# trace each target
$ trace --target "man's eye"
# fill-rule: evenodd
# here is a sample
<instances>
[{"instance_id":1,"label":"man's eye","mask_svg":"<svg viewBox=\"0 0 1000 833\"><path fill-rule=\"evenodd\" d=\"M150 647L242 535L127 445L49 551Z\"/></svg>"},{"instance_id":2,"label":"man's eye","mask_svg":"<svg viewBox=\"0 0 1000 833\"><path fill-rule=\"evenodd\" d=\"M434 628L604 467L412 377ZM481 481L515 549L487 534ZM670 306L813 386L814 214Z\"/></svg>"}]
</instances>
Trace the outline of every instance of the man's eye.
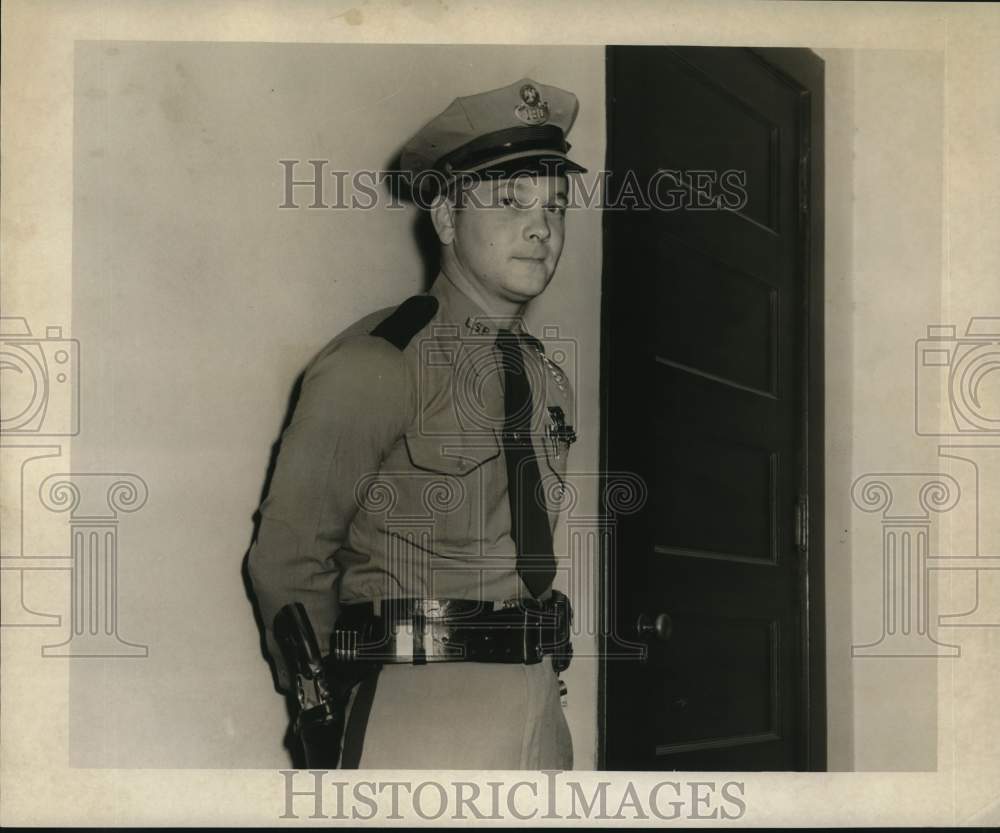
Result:
<instances>
[{"instance_id":1,"label":"man's eye","mask_svg":"<svg viewBox=\"0 0 1000 833\"><path fill-rule=\"evenodd\" d=\"M553 213L559 216L565 216L566 212L566 206L561 205L553 205L547 206L548 213Z\"/></svg>"},{"instance_id":2,"label":"man's eye","mask_svg":"<svg viewBox=\"0 0 1000 833\"><path fill-rule=\"evenodd\" d=\"M500 197L499 200L499 205L502 207L511 207L515 205L515 200L510 197Z\"/></svg>"}]
</instances>

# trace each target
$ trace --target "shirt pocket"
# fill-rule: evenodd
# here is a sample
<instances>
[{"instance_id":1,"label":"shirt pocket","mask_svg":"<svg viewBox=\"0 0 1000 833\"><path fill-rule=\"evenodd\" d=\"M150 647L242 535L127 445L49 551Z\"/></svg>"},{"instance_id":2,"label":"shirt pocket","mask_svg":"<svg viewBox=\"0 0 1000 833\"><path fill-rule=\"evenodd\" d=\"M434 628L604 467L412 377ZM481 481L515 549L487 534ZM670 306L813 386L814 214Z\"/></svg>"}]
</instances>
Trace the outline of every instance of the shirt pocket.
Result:
<instances>
[{"instance_id":1,"label":"shirt pocket","mask_svg":"<svg viewBox=\"0 0 1000 833\"><path fill-rule=\"evenodd\" d=\"M434 548L457 554L476 554L482 546L482 541L494 534L492 526L496 521L496 513L491 496L502 486L496 479L501 476L495 467L502 450L494 434L478 434L471 437L407 434L404 438L410 462L414 468L412 483L420 489L413 511L434 519Z\"/></svg>"}]
</instances>

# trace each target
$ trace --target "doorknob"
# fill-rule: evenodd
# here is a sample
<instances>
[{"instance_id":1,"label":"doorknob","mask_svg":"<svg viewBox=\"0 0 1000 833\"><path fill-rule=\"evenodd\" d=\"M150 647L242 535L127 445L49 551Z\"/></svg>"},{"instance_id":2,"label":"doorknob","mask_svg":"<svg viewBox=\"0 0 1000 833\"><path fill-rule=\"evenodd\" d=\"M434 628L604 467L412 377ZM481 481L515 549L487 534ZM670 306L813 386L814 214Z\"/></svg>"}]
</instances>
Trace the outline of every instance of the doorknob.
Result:
<instances>
[{"instance_id":1,"label":"doorknob","mask_svg":"<svg viewBox=\"0 0 1000 833\"><path fill-rule=\"evenodd\" d=\"M636 626L637 633L642 638L649 638L654 637L661 641L666 641L670 639L672 632L672 620L668 613L660 613L653 617L648 614L642 613L638 618Z\"/></svg>"}]
</instances>

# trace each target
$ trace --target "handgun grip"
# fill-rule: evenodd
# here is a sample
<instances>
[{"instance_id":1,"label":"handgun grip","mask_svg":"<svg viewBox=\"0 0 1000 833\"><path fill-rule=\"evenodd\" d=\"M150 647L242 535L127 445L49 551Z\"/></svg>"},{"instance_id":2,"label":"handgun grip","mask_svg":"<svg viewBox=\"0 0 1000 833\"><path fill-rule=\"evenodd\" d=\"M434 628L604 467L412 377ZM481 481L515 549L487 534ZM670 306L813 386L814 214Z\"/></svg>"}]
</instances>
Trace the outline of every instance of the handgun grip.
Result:
<instances>
[{"instance_id":1,"label":"handgun grip","mask_svg":"<svg viewBox=\"0 0 1000 833\"><path fill-rule=\"evenodd\" d=\"M273 631L291 673L300 675L310 680L316 678L317 670L322 671L322 658L315 634L304 606L299 601L283 606L274 618Z\"/></svg>"}]
</instances>

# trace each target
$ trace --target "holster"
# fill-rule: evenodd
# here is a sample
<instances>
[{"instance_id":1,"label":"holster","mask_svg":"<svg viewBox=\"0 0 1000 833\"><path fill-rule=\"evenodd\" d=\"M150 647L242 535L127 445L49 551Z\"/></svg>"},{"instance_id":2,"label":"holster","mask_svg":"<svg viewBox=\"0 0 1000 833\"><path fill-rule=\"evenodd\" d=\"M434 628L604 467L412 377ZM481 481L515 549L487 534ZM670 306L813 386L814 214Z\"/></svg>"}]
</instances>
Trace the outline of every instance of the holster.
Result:
<instances>
[{"instance_id":1,"label":"holster","mask_svg":"<svg viewBox=\"0 0 1000 833\"><path fill-rule=\"evenodd\" d=\"M339 766L348 705L352 688L366 676L379 670L374 663L337 664L332 670L328 661L321 656L313 629L307 613L300 602L284 606L275 617L273 629L287 667L295 682L297 699L299 708L293 727L302 747L307 767L317 769L335 769Z\"/></svg>"},{"instance_id":2,"label":"holster","mask_svg":"<svg viewBox=\"0 0 1000 833\"><path fill-rule=\"evenodd\" d=\"M557 673L566 670L571 663L573 652L571 636L573 613L569 599L561 592L553 590L549 602L553 615L553 622L551 638L551 651L553 668Z\"/></svg>"}]
</instances>

